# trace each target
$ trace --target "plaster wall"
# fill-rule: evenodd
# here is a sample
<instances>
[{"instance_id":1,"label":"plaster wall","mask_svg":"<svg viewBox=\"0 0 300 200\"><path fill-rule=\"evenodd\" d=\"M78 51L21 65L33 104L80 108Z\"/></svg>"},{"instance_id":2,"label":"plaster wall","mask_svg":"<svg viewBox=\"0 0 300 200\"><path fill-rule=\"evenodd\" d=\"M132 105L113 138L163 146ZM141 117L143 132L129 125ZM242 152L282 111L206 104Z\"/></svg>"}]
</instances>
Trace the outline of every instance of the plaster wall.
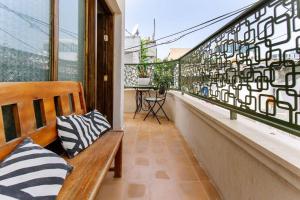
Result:
<instances>
[{"instance_id":1,"label":"plaster wall","mask_svg":"<svg viewBox=\"0 0 300 200\"><path fill-rule=\"evenodd\" d=\"M282 166L277 164L280 162L277 156L273 157L272 152L262 151L254 145L250 145L252 141L247 141L247 138L239 139L235 131L225 128L218 122L204 113L197 111L196 107L190 105L189 100L184 97L179 97L180 93L175 95L169 95L166 107L170 116L191 148L200 165L204 167L221 195L225 200L246 200L250 199L257 200L300 200L299 180L299 165L294 167L292 171L288 168L288 164L283 162ZM228 120L229 112L223 109L222 114L216 113L218 117L222 118L225 126L234 127L241 122ZM242 127L241 124L239 126L244 133L254 131L258 132L255 127L247 126ZM211 105L207 103L199 106L197 108L209 109ZM299 149L292 149L292 150L299 159L300 153ZM284 144L277 146L283 151L289 151L289 148L284 149ZM258 141L268 139L258 136L255 137Z\"/></svg>"},{"instance_id":2,"label":"plaster wall","mask_svg":"<svg viewBox=\"0 0 300 200\"><path fill-rule=\"evenodd\" d=\"M113 114L114 118L113 127L115 129L123 129L123 124L124 92L124 44L125 22L125 0L106 0L106 2L111 11L114 15L114 74L113 81L114 79L113 88L114 91L113 96Z\"/></svg>"}]
</instances>

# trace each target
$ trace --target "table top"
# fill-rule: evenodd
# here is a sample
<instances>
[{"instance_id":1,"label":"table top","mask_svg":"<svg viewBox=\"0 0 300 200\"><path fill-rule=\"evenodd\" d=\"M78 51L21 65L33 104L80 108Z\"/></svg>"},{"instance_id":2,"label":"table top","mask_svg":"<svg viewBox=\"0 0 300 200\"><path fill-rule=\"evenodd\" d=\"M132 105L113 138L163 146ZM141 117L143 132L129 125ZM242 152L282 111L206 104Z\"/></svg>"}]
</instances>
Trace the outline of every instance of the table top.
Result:
<instances>
[{"instance_id":1,"label":"table top","mask_svg":"<svg viewBox=\"0 0 300 200\"><path fill-rule=\"evenodd\" d=\"M134 85L136 86L132 86L132 88L139 89L153 89L157 88L153 85Z\"/></svg>"}]
</instances>

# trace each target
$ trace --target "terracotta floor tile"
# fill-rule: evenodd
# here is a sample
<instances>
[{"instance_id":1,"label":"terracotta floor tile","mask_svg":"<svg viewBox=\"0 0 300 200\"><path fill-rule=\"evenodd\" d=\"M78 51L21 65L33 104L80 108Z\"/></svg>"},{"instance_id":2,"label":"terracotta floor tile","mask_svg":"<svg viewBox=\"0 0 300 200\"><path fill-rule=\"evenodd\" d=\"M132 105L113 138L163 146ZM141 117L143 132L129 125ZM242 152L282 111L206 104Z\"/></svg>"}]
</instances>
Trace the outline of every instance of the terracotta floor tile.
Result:
<instances>
[{"instance_id":1,"label":"terracotta floor tile","mask_svg":"<svg viewBox=\"0 0 300 200\"><path fill-rule=\"evenodd\" d=\"M149 160L147 158L143 157L137 157L135 161L135 164L138 165L145 166L149 166Z\"/></svg>"},{"instance_id":2,"label":"terracotta floor tile","mask_svg":"<svg viewBox=\"0 0 300 200\"><path fill-rule=\"evenodd\" d=\"M123 199L124 195L125 186L126 184L123 180L119 179L113 179L113 173L108 173L105 180L100 189L97 197L95 198L101 200L103 199L108 200L119 200Z\"/></svg>"},{"instance_id":3,"label":"terracotta floor tile","mask_svg":"<svg viewBox=\"0 0 300 200\"><path fill-rule=\"evenodd\" d=\"M192 163L190 159L183 153L184 154L179 154L171 156L169 157L171 157L170 162L171 160L172 164L179 164L188 165L192 165Z\"/></svg>"},{"instance_id":4,"label":"terracotta floor tile","mask_svg":"<svg viewBox=\"0 0 300 200\"><path fill-rule=\"evenodd\" d=\"M141 142L137 142L136 145L135 152L137 153L144 154L148 153L149 147L149 143L147 142L139 141Z\"/></svg>"},{"instance_id":5,"label":"terracotta floor tile","mask_svg":"<svg viewBox=\"0 0 300 200\"><path fill-rule=\"evenodd\" d=\"M150 188L150 199L153 200L180 200L177 185L170 181L155 181L151 183Z\"/></svg>"},{"instance_id":6,"label":"terracotta floor tile","mask_svg":"<svg viewBox=\"0 0 300 200\"><path fill-rule=\"evenodd\" d=\"M193 167L188 165L174 165L172 169L170 169L171 174L171 178L173 178L178 181L196 181L200 180Z\"/></svg>"},{"instance_id":7,"label":"terracotta floor tile","mask_svg":"<svg viewBox=\"0 0 300 200\"><path fill-rule=\"evenodd\" d=\"M162 165L167 165L168 161L168 159L163 157L164 158L160 157L156 157L155 160L156 163Z\"/></svg>"},{"instance_id":8,"label":"terracotta floor tile","mask_svg":"<svg viewBox=\"0 0 300 200\"><path fill-rule=\"evenodd\" d=\"M97 199L102 200L178 200L216 200L220 198L217 192L211 183L205 172L198 163L191 150L172 122L170 122L165 119L161 119L162 124L160 126L156 120L151 117L145 121L143 121L144 114L137 114L136 119L132 119L133 113L125 114L125 133L123 143L123 176L119 179L114 179L112 171L107 174L98 194Z\"/></svg>"},{"instance_id":9,"label":"terracotta floor tile","mask_svg":"<svg viewBox=\"0 0 300 200\"><path fill-rule=\"evenodd\" d=\"M167 172L163 170L159 170L155 172L155 178L158 179L170 179L170 178Z\"/></svg>"},{"instance_id":10,"label":"terracotta floor tile","mask_svg":"<svg viewBox=\"0 0 300 200\"><path fill-rule=\"evenodd\" d=\"M141 166L133 166L126 169L129 171L124 171L123 176L123 178L129 181L144 181L145 183L150 181L151 177L151 169L149 167Z\"/></svg>"},{"instance_id":11,"label":"terracotta floor tile","mask_svg":"<svg viewBox=\"0 0 300 200\"><path fill-rule=\"evenodd\" d=\"M198 182L184 182L178 183L178 187L180 192L180 199L183 200L208 200L208 198L203 186L200 181L196 181Z\"/></svg>"},{"instance_id":12,"label":"terracotta floor tile","mask_svg":"<svg viewBox=\"0 0 300 200\"><path fill-rule=\"evenodd\" d=\"M132 198L140 198L145 197L146 193L146 185L144 184L136 184L132 183L134 184L129 184L128 187L127 193L127 197Z\"/></svg>"}]
</instances>

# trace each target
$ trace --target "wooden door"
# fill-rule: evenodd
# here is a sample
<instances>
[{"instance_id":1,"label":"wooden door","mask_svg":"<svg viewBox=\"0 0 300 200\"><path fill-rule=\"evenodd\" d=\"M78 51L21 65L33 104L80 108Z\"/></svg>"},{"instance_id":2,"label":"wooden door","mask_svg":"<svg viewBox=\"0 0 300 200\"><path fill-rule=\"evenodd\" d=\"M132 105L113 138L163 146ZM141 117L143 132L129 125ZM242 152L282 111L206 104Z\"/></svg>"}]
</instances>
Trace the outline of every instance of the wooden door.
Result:
<instances>
[{"instance_id":1,"label":"wooden door","mask_svg":"<svg viewBox=\"0 0 300 200\"><path fill-rule=\"evenodd\" d=\"M101 0L98 2L97 25L97 91L96 96L97 94L97 99L96 108L102 113L106 116L110 123L113 123L113 38L113 16L110 12L104 1L105 0Z\"/></svg>"}]
</instances>

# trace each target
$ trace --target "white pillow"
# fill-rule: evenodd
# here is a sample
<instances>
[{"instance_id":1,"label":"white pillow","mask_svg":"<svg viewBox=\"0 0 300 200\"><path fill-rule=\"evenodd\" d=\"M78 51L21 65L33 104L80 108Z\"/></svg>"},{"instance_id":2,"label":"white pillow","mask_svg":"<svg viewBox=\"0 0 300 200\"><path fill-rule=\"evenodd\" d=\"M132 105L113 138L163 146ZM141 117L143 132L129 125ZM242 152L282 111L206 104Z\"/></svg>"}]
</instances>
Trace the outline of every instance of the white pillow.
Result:
<instances>
[{"instance_id":1,"label":"white pillow","mask_svg":"<svg viewBox=\"0 0 300 200\"><path fill-rule=\"evenodd\" d=\"M57 127L58 135L61 141L63 147L66 151L69 157L71 158L75 156L80 152L85 149L93 143L102 135L111 128L111 126L104 116L96 110L95 110L83 115L77 115L61 116L57 117Z\"/></svg>"},{"instance_id":2,"label":"white pillow","mask_svg":"<svg viewBox=\"0 0 300 200\"><path fill-rule=\"evenodd\" d=\"M4 160L0 165L0 200L11 199L32 199L36 198L43 199L55 199L59 192L67 175L73 168L62 158L56 154L36 144L34 144L30 138L25 138L21 144L17 146L15 150L7 157Z\"/></svg>"}]
</instances>

